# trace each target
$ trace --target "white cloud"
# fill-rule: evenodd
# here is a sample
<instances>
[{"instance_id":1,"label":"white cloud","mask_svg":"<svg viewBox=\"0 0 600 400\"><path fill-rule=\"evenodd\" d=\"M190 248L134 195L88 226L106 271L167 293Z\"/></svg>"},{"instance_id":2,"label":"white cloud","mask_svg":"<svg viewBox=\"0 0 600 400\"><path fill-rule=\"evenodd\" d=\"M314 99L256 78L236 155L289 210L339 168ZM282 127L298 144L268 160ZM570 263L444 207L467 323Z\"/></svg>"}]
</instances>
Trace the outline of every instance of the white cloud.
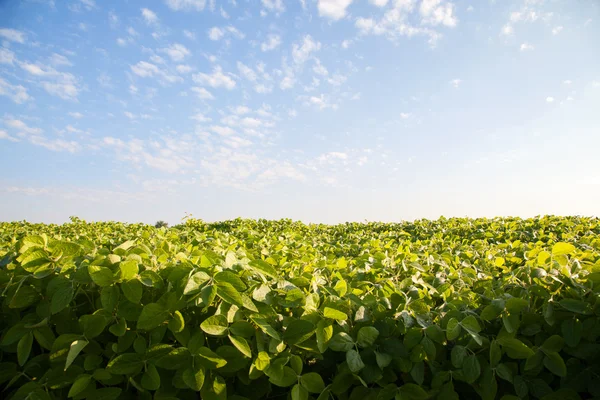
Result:
<instances>
[{"instance_id":1,"label":"white cloud","mask_svg":"<svg viewBox=\"0 0 600 400\"><path fill-rule=\"evenodd\" d=\"M566 85L571 85L572 83L572 81L570 80L567 80L563 81L563 84Z\"/></svg>"},{"instance_id":2,"label":"white cloud","mask_svg":"<svg viewBox=\"0 0 600 400\"><path fill-rule=\"evenodd\" d=\"M345 17L347 8L354 0L318 0L318 7L319 15L322 16L327 17L334 20L338 20Z\"/></svg>"},{"instance_id":3,"label":"white cloud","mask_svg":"<svg viewBox=\"0 0 600 400\"><path fill-rule=\"evenodd\" d=\"M108 13L109 19L109 23L110 27L114 29L118 27L119 23L119 19L117 15L113 12L112 11Z\"/></svg>"},{"instance_id":4,"label":"white cloud","mask_svg":"<svg viewBox=\"0 0 600 400\"><path fill-rule=\"evenodd\" d=\"M313 67L313 72L317 74L317 75L326 76L328 75L328 71L326 67L322 65L319 59L315 59L315 64Z\"/></svg>"},{"instance_id":5,"label":"white cloud","mask_svg":"<svg viewBox=\"0 0 600 400\"><path fill-rule=\"evenodd\" d=\"M186 11L191 10L202 11L206 4L206 0L166 0L165 2L169 8L175 11Z\"/></svg>"},{"instance_id":6,"label":"white cloud","mask_svg":"<svg viewBox=\"0 0 600 400\"><path fill-rule=\"evenodd\" d=\"M215 41L219 40L225 36L226 34L230 34L238 39L242 39L246 36L236 28L232 25L223 28L215 27L211 28L208 32L208 36L211 40Z\"/></svg>"},{"instance_id":7,"label":"white cloud","mask_svg":"<svg viewBox=\"0 0 600 400\"><path fill-rule=\"evenodd\" d=\"M458 88L462 82L462 80L460 79L454 79L450 81L450 83L454 88Z\"/></svg>"},{"instance_id":8,"label":"white cloud","mask_svg":"<svg viewBox=\"0 0 600 400\"><path fill-rule=\"evenodd\" d=\"M39 128L30 127L24 122L20 120L10 117L4 117L3 121L5 125L15 130L18 134L22 136L29 135L38 135L42 134L43 130Z\"/></svg>"},{"instance_id":9,"label":"white cloud","mask_svg":"<svg viewBox=\"0 0 600 400\"><path fill-rule=\"evenodd\" d=\"M19 140L11 136L5 131L0 129L0 139L3 140L7 140L13 142L18 142Z\"/></svg>"},{"instance_id":10,"label":"white cloud","mask_svg":"<svg viewBox=\"0 0 600 400\"><path fill-rule=\"evenodd\" d=\"M347 39L342 41L341 46L343 49L347 49L352 45L353 41L354 40L349 40Z\"/></svg>"},{"instance_id":11,"label":"white cloud","mask_svg":"<svg viewBox=\"0 0 600 400\"><path fill-rule=\"evenodd\" d=\"M423 0L420 6L419 12L423 19L422 20L423 23L435 26L441 24L442 24L448 27L454 27L457 25L458 21L454 13L455 7L453 3L442 0Z\"/></svg>"},{"instance_id":12,"label":"white cloud","mask_svg":"<svg viewBox=\"0 0 600 400\"><path fill-rule=\"evenodd\" d=\"M321 110L323 110L327 108L337 109L337 104L332 104L326 95L322 94L319 96L310 96L305 104L315 106Z\"/></svg>"},{"instance_id":13,"label":"white cloud","mask_svg":"<svg viewBox=\"0 0 600 400\"><path fill-rule=\"evenodd\" d=\"M68 58L62 55L55 53L54 52L50 58L50 63L51 63L56 66L70 66L74 65L68 60Z\"/></svg>"},{"instance_id":14,"label":"white cloud","mask_svg":"<svg viewBox=\"0 0 600 400\"><path fill-rule=\"evenodd\" d=\"M501 34L507 36L509 36L513 34L514 32L513 26L509 24L505 24L507 25L504 25L501 31Z\"/></svg>"},{"instance_id":15,"label":"white cloud","mask_svg":"<svg viewBox=\"0 0 600 400\"><path fill-rule=\"evenodd\" d=\"M79 112L69 112L68 115L74 118L79 119L84 117L85 116L81 113Z\"/></svg>"},{"instance_id":16,"label":"white cloud","mask_svg":"<svg viewBox=\"0 0 600 400\"><path fill-rule=\"evenodd\" d=\"M553 35L557 35L562 32L564 28L562 27L564 26L557 26L552 29L552 33Z\"/></svg>"},{"instance_id":17,"label":"white cloud","mask_svg":"<svg viewBox=\"0 0 600 400\"><path fill-rule=\"evenodd\" d=\"M229 74L223 73L221 66L216 66L213 70L212 74L200 73L192 75L194 82L210 86L214 88L223 87L231 91L236 85L235 79L234 81Z\"/></svg>"},{"instance_id":18,"label":"white cloud","mask_svg":"<svg viewBox=\"0 0 600 400\"><path fill-rule=\"evenodd\" d=\"M12 85L0 77L0 95L5 96L9 98L17 104L21 104L27 101L31 98L28 94L26 88L20 85Z\"/></svg>"},{"instance_id":19,"label":"white cloud","mask_svg":"<svg viewBox=\"0 0 600 400\"><path fill-rule=\"evenodd\" d=\"M214 97L207 89L200 87L192 87L191 90L195 93L197 97L203 100L209 100L214 99Z\"/></svg>"},{"instance_id":20,"label":"white cloud","mask_svg":"<svg viewBox=\"0 0 600 400\"><path fill-rule=\"evenodd\" d=\"M211 40L216 41L222 38L225 34L224 30L221 30L223 29L216 27L212 27L208 32L208 36Z\"/></svg>"},{"instance_id":21,"label":"white cloud","mask_svg":"<svg viewBox=\"0 0 600 400\"><path fill-rule=\"evenodd\" d=\"M128 119L132 120L137 118L134 114L128 111L127 111L123 113Z\"/></svg>"},{"instance_id":22,"label":"white cloud","mask_svg":"<svg viewBox=\"0 0 600 400\"><path fill-rule=\"evenodd\" d=\"M158 21L158 17L156 13L147 8L142 8L141 11L142 16L147 24L149 25L156 24Z\"/></svg>"},{"instance_id":23,"label":"white cloud","mask_svg":"<svg viewBox=\"0 0 600 400\"><path fill-rule=\"evenodd\" d=\"M330 152L320 155L317 159L317 161L322 164L332 164L338 162L339 160L344 161L348 160L348 154L343 152Z\"/></svg>"},{"instance_id":24,"label":"white cloud","mask_svg":"<svg viewBox=\"0 0 600 400\"><path fill-rule=\"evenodd\" d=\"M263 7L271 11L281 12L285 11L285 8L282 0L261 0Z\"/></svg>"},{"instance_id":25,"label":"white cloud","mask_svg":"<svg viewBox=\"0 0 600 400\"><path fill-rule=\"evenodd\" d=\"M295 79L293 76L289 75L283 78L280 83L280 89L284 90L293 88L295 84Z\"/></svg>"},{"instance_id":26,"label":"white cloud","mask_svg":"<svg viewBox=\"0 0 600 400\"><path fill-rule=\"evenodd\" d=\"M273 50L279 46L281 45L282 41L280 36L275 34L269 34L266 41L261 44L261 50L264 52Z\"/></svg>"},{"instance_id":27,"label":"white cloud","mask_svg":"<svg viewBox=\"0 0 600 400\"><path fill-rule=\"evenodd\" d=\"M236 132L231 128L226 126L214 125L210 127L210 130L222 136L227 136L234 135Z\"/></svg>"},{"instance_id":28,"label":"white cloud","mask_svg":"<svg viewBox=\"0 0 600 400\"><path fill-rule=\"evenodd\" d=\"M292 52L292 56L294 60L297 64L302 64L310 58L312 53L319 51L321 48L321 43L317 41L314 41L310 35L305 35L303 39L301 44L297 43L293 44Z\"/></svg>"},{"instance_id":29,"label":"white cloud","mask_svg":"<svg viewBox=\"0 0 600 400\"><path fill-rule=\"evenodd\" d=\"M81 89L79 88L77 79L71 74L57 71L53 68L46 65L41 66L36 64L23 63L19 66L30 74L38 77L52 80L50 81L42 81L40 84L48 93L66 100L76 100L77 97Z\"/></svg>"},{"instance_id":30,"label":"white cloud","mask_svg":"<svg viewBox=\"0 0 600 400\"><path fill-rule=\"evenodd\" d=\"M369 0L369 4L370 3L378 7L384 7L387 5L388 1L389 0Z\"/></svg>"},{"instance_id":31,"label":"white cloud","mask_svg":"<svg viewBox=\"0 0 600 400\"><path fill-rule=\"evenodd\" d=\"M272 86L266 85L262 83L261 84L257 84L254 88L254 90L258 93L263 94L272 92Z\"/></svg>"},{"instance_id":32,"label":"white cloud","mask_svg":"<svg viewBox=\"0 0 600 400\"><path fill-rule=\"evenodd\" d=\"M80 90L76 85L69 83L61 83L43 82L42 85L45 90L50 94L61 98L67 100L75 100L78 95Z\"/></svg>"},{"instance_id":33,"label":"white cloud","mask_svg":"<svg viewBox=\"0 0 600 400\"><path fill-rule=\"evenodd\" d=\"M329 79L328 77L327 82L331 84L331 85L338 86L342 85L347 79L347 77L340 74L333 74Z\"/></svg>"},{"instance_id":34,"label":"white cloud","mask_svg":"<svg viewBox=\"0 0 600 400\"><path fill-rule=\"evenodd\" d=\"M400 112L400 118L403 119L407 119L411 117L411 114L410 113L406 113L402 112L401 114Z\"/></svg>"},{"instance_id":35,"label":"white cloud","mask_svg":"<svg viewBox=\"0 0 600 400\"><path fill-rule=\"evenodd\" d=\"M237 65L238 70L243 77L248 80L253 82L257 80L257 75L254 70L246 65L239 61L238 60Z\"/></svg>"},{"instance_id":36,"label":"white cloud","mask_svg":"<svg viewBox=\"0 0 600 400\"><path fill-rule=\"evenodd\" d=\"M185 46L181 44L175 43L168 47L164 48L158 49L158 52L167 54L173 61L178 62L183 61L186 57L190 55L191 53Z\"/></svg>"},{"instance_id":37,"label":"white cloud","mask_svg":"<svg viewBox=\"0 0 600 400\"><path fill-rule=\"evenodd\" d=\"M128 44L127 43L126 39L121 38L117 38L117 44L122 47L124 47Z\"/></svg>"},{"instance_id":38,"label":"white cloud","mask_svg":"<svg viewBox=\"0 0 600 400\"><path fill-rule=\"evenodd\" d=\"M193 71L193 69L191 66L187 65L177 65L176 68L177 72L184 74L185 74L189 73Z\"/></svg>"},{"instance_id":39,"label":"white cloud","mask_svg":"<svg viewBox=\"0 0 600 400\"><path fill-rule=\"evenodd\" d=\"M233 110L235 114L242 115L247 114L251 112L251 110L249 107L245 106L238 106Z\"/></svg>"},{"instance_id":40,"label":"white cloud","mask_svg":"<svg viewBox=\"0 0 600 400\"><path fill-rule=\"evenodd\" d=\"M152 77L160 72L159 68L155 65L144 61L139 61L136 65L130 66L133 73L141 77Z\"/></svg>"},{"instance_id":41,"label":"white cloud","mask_svg":"<svg viewBox=\"0 0 600 400\"><path fill-rule=\"evenodd\" d=\"M547 103L553 103L555 99L552 97L547 97L546 100Z\"/></svg>"},{"instance_id":42,"label":"white cloud","mask_svg":"<svg viewBox=\"0 0 600 400\"><path fill-rule=\"evenodd\" d=\"M0 50L0 64L8 64L12 65L15 60L15 57L13 52L8 49L1 47Z\"/></svg>"},{"instance_id":43,"label":"white cloud","mask_svg":"<svg viewBox=\"0 0 600 400\"><path fill-rule=\"evenodd\" d=\"M35 145L40 146L52 151L66 151L72 153L78 152L81 148L80 144L75 141L67 141L60 139L48 139L42 136L32 136L28 138L30 142Z\"/></svg>"},{"instance_id":44,"label":"white cloud","mask_svg":"<svg viewBox=\"0 0 600 400\"><path fill-rule=\"evenodd\" d=\"M212 119L210 117L206 117L204 114L200 113L197 113L191 116L190 115L190 119L194 120L200 123L207 122L211 121Z\"/></svg>"},{"instance_id":45,"label":"white cloud","mask_svg":"<svg viewBox=\"0 0 600 400\"><path fill-rule=\"evenodd\" d=\"M184 30L183 32L185 37L191 40L195 40L196 38L196 34L188 30Z\"/></svg>"},{"instance_id":46,"label":"white cloud","mask_svg":"<svg viewBox=\"0 0 600 400\"><path fill-rule=\"evenodd\" d=\"M1 37L9 41L20 43L22 44L25 43L25 35L23 32L13 29L5 28L1 28L0 31L0 37Z\"/></svg>"},{"instance_id":47,"label":"white cloud","mask_svg":"<svg viewBox=\"0 0 600 400\"><path fill-rule=\"evenodd\" d=\"M520 51L522 52L534 50L534 46L528 43L522 43L520 47Z\"/></svg>"}]
</instances>

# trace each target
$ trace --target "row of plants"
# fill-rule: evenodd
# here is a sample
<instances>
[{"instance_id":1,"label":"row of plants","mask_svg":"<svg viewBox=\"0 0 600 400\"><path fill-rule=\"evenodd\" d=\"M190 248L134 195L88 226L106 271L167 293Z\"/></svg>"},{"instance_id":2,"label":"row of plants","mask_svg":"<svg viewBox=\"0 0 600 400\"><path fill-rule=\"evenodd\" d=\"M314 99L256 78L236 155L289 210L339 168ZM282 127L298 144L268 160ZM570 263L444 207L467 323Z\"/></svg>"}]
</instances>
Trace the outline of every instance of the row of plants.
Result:
<instances>
[{"instance_id":1,"label":"row of plants","mask_svg":"<svg viewBox=\"0 0 600 400\"><path fill-rule=\"evenodd\" d=\"M113 222L89 223L76 218L64 225L31 224L26 222L0 223L0 388L3 398L16 399L273 399L408 400L431 399L580 399L600 397L600 223L597 218L547 216L535 218L445 219L395 223L304 224L292 221L240 220L210 223L192 219L171 228Z\"/></svg>"}]
</instances>

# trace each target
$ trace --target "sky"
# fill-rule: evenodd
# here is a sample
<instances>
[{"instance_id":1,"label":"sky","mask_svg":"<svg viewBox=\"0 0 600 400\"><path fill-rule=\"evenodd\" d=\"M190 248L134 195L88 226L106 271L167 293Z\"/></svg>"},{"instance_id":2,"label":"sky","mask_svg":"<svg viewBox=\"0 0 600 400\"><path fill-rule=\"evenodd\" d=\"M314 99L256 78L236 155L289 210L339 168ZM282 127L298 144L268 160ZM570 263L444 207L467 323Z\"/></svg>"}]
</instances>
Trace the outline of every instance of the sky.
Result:
<instances>
[{"instance_id":1,"label":"sky","mask_svg":"<svg viewBox=\"0 0 600 400\"><path fill-rule=\"evenodd\" d=\"M600 2L593 0L167 0L146 1L52 0L0 0L0 220L63 223L72 215L85 219L151 223L163 219L175 225L187 215L209 221L237 218L289 218L306 222L395 221L458 216L600 215Z\"/></svg>"}]
</instances>

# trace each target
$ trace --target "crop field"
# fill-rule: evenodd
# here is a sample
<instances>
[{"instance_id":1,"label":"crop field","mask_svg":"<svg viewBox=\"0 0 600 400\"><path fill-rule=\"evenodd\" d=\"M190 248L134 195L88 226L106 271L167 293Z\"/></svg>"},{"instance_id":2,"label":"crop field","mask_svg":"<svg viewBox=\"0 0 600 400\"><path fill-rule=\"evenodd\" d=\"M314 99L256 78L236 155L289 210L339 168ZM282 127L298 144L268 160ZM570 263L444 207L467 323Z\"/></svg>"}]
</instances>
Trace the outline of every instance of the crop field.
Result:
<instances>
[{"instance_id":1,"label":"crop field","mask_svg":"<svg viewBox=\"0 0 600 400\"><path fill-rule=\"evenodd\" d=\"M32 224L24 222L0 223L0 397L8 399L233 399L320 399L384 400L457 399L600 399L600 220L596 218L547 216L538 218L444 219L397 223L351 223L336 225L308 225L291 221L241 220L212 223L192 219L172 228L112 222L88 223L76 218L63 225Z\"/></svg>"}]
</instances>

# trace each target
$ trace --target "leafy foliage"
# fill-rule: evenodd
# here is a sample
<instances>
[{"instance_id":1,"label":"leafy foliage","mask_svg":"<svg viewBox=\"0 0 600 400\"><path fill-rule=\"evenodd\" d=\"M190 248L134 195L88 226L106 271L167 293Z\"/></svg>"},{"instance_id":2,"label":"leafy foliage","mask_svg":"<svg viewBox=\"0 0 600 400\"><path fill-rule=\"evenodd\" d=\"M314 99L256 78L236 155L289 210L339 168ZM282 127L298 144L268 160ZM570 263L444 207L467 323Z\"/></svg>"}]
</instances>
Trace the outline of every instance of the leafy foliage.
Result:
<instances>
[{"instance_id":1,"label":"leafy foliage","mask_svg":"<svg viewBox=\"0 0 600 400\"><path fill-rule=\"evenodd\" d=\"M4 399L248 399L279 398L304 399L440 399L477 398L572 399L600 397L600 220L580 217L542 217L531 219L445 219L396 224L306 225L292 221L236 220L210 224L190 218L168 230L140 224L88 223L76 218L63 225L0 223L0 387Z\"/></svg>"}]
</instances>

